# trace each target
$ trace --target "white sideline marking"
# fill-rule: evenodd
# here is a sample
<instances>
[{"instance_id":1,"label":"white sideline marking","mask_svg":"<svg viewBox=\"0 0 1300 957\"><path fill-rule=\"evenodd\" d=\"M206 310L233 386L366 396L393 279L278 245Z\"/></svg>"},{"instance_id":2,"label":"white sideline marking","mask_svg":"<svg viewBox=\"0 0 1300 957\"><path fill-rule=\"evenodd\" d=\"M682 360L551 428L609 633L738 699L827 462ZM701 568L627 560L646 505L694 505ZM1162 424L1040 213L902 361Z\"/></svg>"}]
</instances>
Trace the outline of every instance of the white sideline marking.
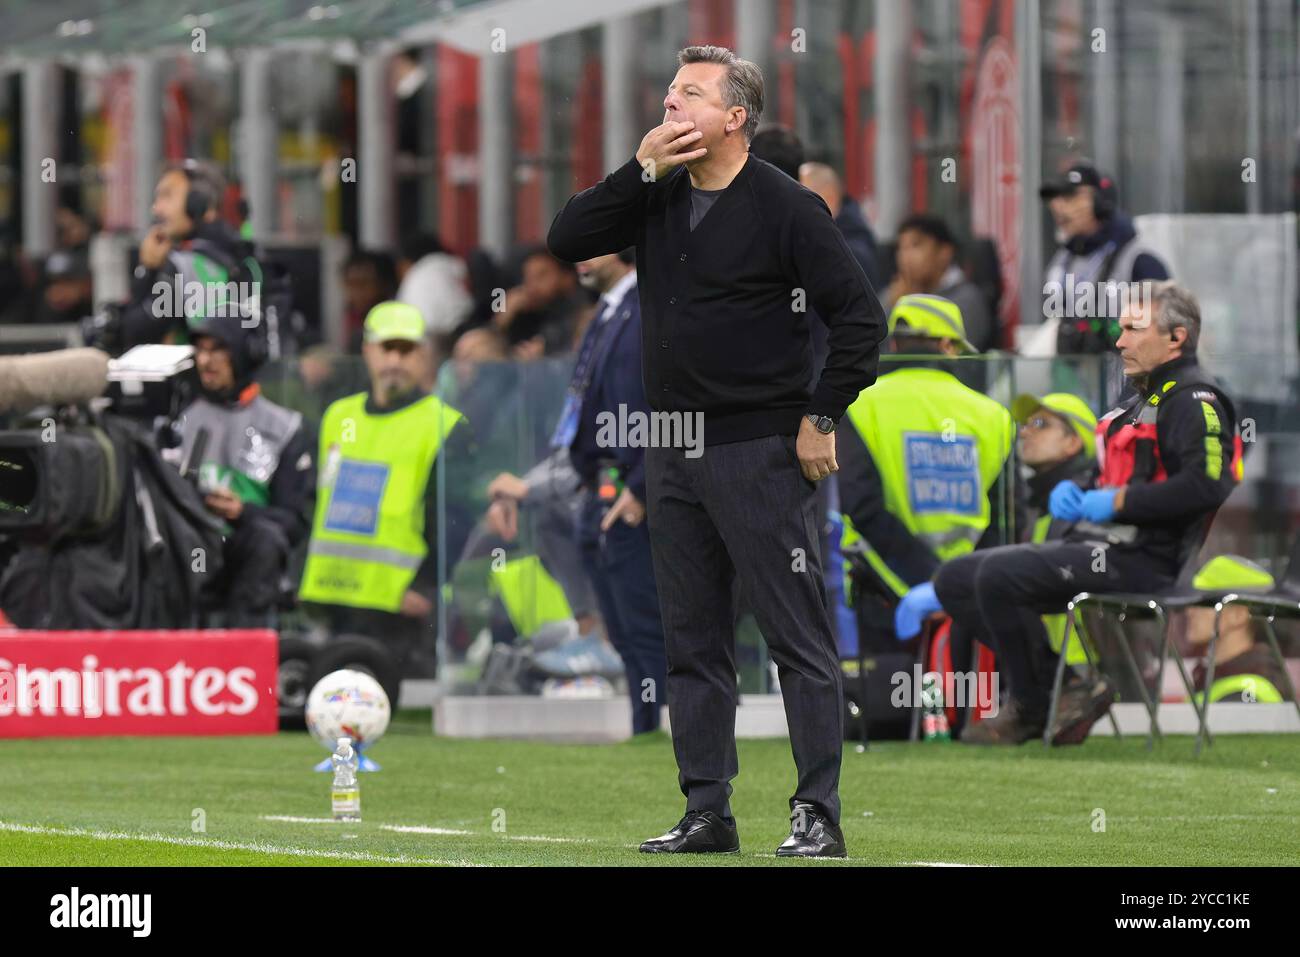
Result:
<instances>
[{"instance_id":1,"label":"white sideline marking","mask_svg":"<svg viewBox=\"0 0 1300 957\"><path fill-rule=\"evenodd\" d=\"M380 825L381 829L402 833L410 833L432 835L473 836L475 832L471 831L428 826L394 825ZM583 839L547 836L541 835L511 835L507 834L501 836L507 840L561 843L596 843L589 839Z\"/></svg>"},{"instance_id":2,"label":"white sideline marking","mask_svg":"<svg viewBox=\"0 0 1300 957\"><path fill-rule=\"evenodd\" d=\"M591 839L584 839L546 836L532 835L503 835L510 840L540 842L563 843L572 843L583 844L596 843Z\"/></svg>"},{"instance_id":3,"label":"white sideline marking","mask_svg":"<svg viewBox=\"0 0 1300 957\"><path fill-rule=\"evenodd\" d=\"M1262 812L1258 814L1216 814L1194 815L1138 815L1112 816L1108 820L1139 824L1159 821L1164 822L1194 823L1236 821L1254 821L1263 822L1271 818L1286 816L1284 812ZM1046 821L1078 821L1078 815L1052 814L1028 816L1024 819Z\"/></svg>"},{"instance_id":4,"label":"white sideline marking","mask_svg":"<svg viewBox=\"0 0 1300 957\"><path fill-rule=\"evenodd\" d=\"M934 861L912 861L908 862L900 862L900 866L942 867L954 867L958 868L981 867L986 867L987 865Z\"/></svg>"},{"instance_id":5,"label":"white sideline marking","mask_svg":"<svg viewBox=\"0 0 1300 957\"><path fill-rule=\"evenodd\" d=\"M426 864L467 867L482 866L470 861L409 857L405 855L381 855L364 852L319 850L292 846L275 845L262 842L235 842L213 839L179 837L157 833L133 833L80 828L60 828L0 821L0 831L88 838L96 840L121 841L136 841L190 847L205 847L223 850L241 850L265 854L278 854L298 857L364 861L374 863Z\"/></svg>"},{"instance_id":6,"label":"white sideline marking","mask_svg":"<svg viewBox=\"0 0 1300 957\"><path fill-rule=\"evenodd\" d=\"M383 824L378 828L394 832L438 836L474 836L474 832L468 830L419 825L405 825ZM344 824L352 822L342 822L329 818L300 817L284 815L261 815L262 820L296 823L323 824ZM509 840L557 843L596 843L589 839L584 839L535 835L502 835Z\"/></svg>"},{"instance_id":7,"label":"white sideline marking","mask_svg":"<svg viewBox=\"0 0 1300 957\"><path fill-rule=\"evenodd\" d=\"M462 836L470 836L472 831L425 826L413 826L385 824L378 826L382 829L400 833L411 833L431 835ZM337 821L332 818L320 818L283 815L260 815L261 820L294 823L321 824L347 824L356 822Z\"/></svg>"}]
</instances>

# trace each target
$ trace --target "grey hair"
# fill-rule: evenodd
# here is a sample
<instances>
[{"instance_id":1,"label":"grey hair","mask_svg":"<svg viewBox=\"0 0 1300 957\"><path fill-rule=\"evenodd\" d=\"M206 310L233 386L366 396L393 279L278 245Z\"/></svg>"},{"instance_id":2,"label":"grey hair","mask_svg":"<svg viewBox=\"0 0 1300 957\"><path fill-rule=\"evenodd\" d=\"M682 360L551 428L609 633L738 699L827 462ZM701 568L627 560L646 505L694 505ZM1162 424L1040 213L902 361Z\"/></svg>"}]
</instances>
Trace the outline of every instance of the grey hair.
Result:
<instances>
[{"instance_id":1,"label":"grey hair","mask_svg":"<svg viewBox=\"0 0 1300 957\"><path fill-rule=\"evenodd\" d=\"M1186 355L1193 355L1197 350L1201 326L1201 314L1198 301L1193 293L1173 280L1164 280L1153 283L1150 293L1154 319L1160 331L1170 335L1176 327L1186 330L1186 339L1181 350Z\"/></svg>"},{"instance_id":2,"label":"grey hair","mask_svg":"<svg viewBox=\"0 0 1300 957\"><path fill-rule=\"evenodd\" d=\"M728 67L724 85L724 103L728 109L737 106L743 107L748 115L742 130L748 143L752 140L760 122L764 101L764 82L761 70L753 62L741 58L728 48L711 45L698 45L685 47L678 54L679 66L694 63L715 63Z\"/></svg>"}]
</instances>

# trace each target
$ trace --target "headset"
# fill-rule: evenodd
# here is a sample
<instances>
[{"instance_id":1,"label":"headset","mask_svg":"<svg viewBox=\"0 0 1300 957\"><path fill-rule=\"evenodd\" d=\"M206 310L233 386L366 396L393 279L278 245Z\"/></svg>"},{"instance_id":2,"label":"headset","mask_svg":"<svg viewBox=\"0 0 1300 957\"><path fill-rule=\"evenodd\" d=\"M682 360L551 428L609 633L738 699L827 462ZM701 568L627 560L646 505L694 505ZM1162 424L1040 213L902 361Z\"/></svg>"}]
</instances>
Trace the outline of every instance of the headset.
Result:
<instances>
[{"instance_id":1,"label":"headset","mask_svg":"<svg viewBox=\"0 0 1300 957\"><path fill-rule=\"evenodd\" d=\"M269 358L270 347L265 330L264 324L259 322L257 326L250 331L243 344L246 356L254 370L261 367Z\"/></svg>"},{"instance_id":2,"label":"headset","mask_svg":"<svg viewBox=\"0 0 1300 957\"><path fill-rule=\"evenodd\" d=\"M186 159L177 167L187 179L188 186L185 204L185 214L197 228L209 211L216 209L224 192L224 183L218 171L208 163L193 159Z\"/></svg>"},{"instance_id":3,"label":"headset","mask_svg":"<svg viewBox=\"0 0 1300 957\"><path fill-rule=\"evenodd\" d=\"M224 316L198 324L191 336L209 336L217 340L230 352L237 380L248 378L269 359L269 346L263 323L259 322L255 327L247 328L242 327L242 318L238 316Z\"/></svg>"}]
</instances>

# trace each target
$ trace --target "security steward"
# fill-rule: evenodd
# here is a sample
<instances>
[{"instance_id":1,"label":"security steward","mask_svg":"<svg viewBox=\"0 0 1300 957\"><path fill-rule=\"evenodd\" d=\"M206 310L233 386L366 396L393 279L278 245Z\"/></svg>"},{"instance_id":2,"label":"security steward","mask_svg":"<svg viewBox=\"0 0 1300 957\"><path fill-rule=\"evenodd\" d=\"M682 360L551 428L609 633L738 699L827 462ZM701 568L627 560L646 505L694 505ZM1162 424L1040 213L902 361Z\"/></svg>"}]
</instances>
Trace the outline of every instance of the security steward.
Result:
<instances>
[{"instance_id":1,"label":"security steward","mask_svg":"<svg viewBox=\"0 0 1300 957\"><path fill-rule=\"evenodd\" d=\"M191 158L166 168L157 182L151 212L153 220L140 245L128 303L122 310L119 346L125 348L144 343L168 342L187 343L192 329L210 314L232 314L242 307L245 318L256 315L258 304L253 297L267 298L267 288L244 297L240 292L257 289L266 283L253 245L219 215L227 186L216 164Z\"/></svg>"},{"instance_id":2,"label":"security steward","mask_svg":"<svg viewBox=\"0 0 1300 957\"><path fill-rule=\"evenodd\" d=\"M846 412L852 429L841 429L838 477L844 526L840 547L850 566L848 589L856 608L863 647L883 651L897 646L889 622L890 595L902 600L900 615L912 624L895 636L904 640L919 632L932 577L941 563L995 540L999 530L993 519L1004 497L1003 473L1013 446L1013 423L1006 407L961 383L944 360L977 351L966 340L960 308L950 300L934 295L914 294L900 297L888 318L891 351L911 358L887 364L892 369L859 395Z\"/></svg>"},{"instance_id":3,"label":"security steward","mask_svg":"<svg viewBox=\"0 0 1300 957\"><path fill-rule=\"evenodd\" d=\"M314 451L300 415L265 399L253 377L266 357L266 344L260 328L245 328L241 317L210 318L194 329L193 345L200 392L180 417L182 460L189 462L201 437L202 454L196 463L200 489L207 509L224 520L229 530L224 543L222 603L228 627L273 626L272 614L279 600L291 550L307 536L315 489Z\"/></svg>"},{"instance_id":4,"label":"security steward","mask_svg":"<svg viewBox=\"0 0 1300 957\"><path fill-rule=\"evenodd\" d=\"M1099 475L1086 488L1066 478L1048 496L1051 515L1071 525L1061 541L1007 546L957 559L941 567L935 581L935 596L954 620L993 638L1001 672L1009 682L1009 699L997 716L968 727L961 741L982 744L1017 744L1044 733L1054 672L1041 613L1059 613L1078 592L1153 592L1168 588L1205 535L1210 520L1241 477L1241 445L1232 403L1221 387L1199 365L1195 356L1201 323L1200 307L1191 292L1171 281L1152 284L1149 297L1129 305L1121 316L1118 348L1134 395L1099 421L1097 431ZM1091 726L1090 711L1061 716L1060 732L1082 739L1089 728L1071 728L1071 721Z\"/></svg>"},{"instance_id":5,"label":"security steward","mask_svg":"<svg viewBox=\"0 0 1300 957\"><path fill-rule=\"evenodd\" d=\"M1052 393L1040 397L1023 393L1012 402L1012 413L1018 425L1018 458L1028 471L1026 513L1030 543L1060 540L1073 525L1051 515L1048 502L1051 491L1063 481L1070 480L1082 486L1089 484L1096 469L1096 415L1082 397L1066 393ZM1111 686L1103 676L1082 677L1070 669L1062 694L1061 714L1073 715L1084 709L1100 709L1094 717L1100 717L1112 697ZM1066 616L1062 614L1042 615L1052 653L1059 655L1066 627ZM1067 661L1070 665L1084 665L1087 660L1076 633L1071 635ZM1057 734L1054 738L1054 744L1080 743ZM1070 724L1077 731L1082 724L1073 719ZM960 636L966 633L956 628L953 634ZM1081 618L1075 623L1082 629L1083 623Z\"/></svg>"},{"instance_id":6,"label":"security steward","mask_svg":"<svg viewBox=\"0 0 1300 957\"><path fill-rule=\"evenodd\" d=\"M436 463L440 455L466 462L472 456L470 429L461 413L420 387L432 358L420 309L390 300L372 307L363 325L363 354L370 379L370 390L340 399L328 406L321 424L317 505L299 597L322 607L333 631L365 634L396 642L398 654L429 650L423 644L438 600L438 545L440 531L446 535L446 555L458 555L470 527L467 509L454 506L453 483L449 479L444 528L440 524Z\"/></svg>"},{"instance_id":7,"label":"security steward","mask_svg":"<svg viewBox=\"0 0 1300 957\"><path fill-rule=\"evenodd\" d=\"M1016 530L1021 540L1036 543L1060 539L1071 525L1052 516L1047 505L1050 493L1061 481L1072 480L1085 484L1090 481L1096 465L1094 435L1097 424L1096 415L1082 398L1065 392L1040 397L1023 393L1013 401L1011 410L1018 427L1017 458L1028 478L1016 491L1023 494L1023 521ZM1070 671L1070 681L1063 690L1063 712L1072 713L1083 706L1080 697L1093 702L1106 702L1109 686L1102 677L1084 679ZM968 672L974 659L974 640L978 640L989 648L995 647L992 640L980 634L973 634L966 624L956 624L948 631L953 671ZM1064 614L1042 616L1052 652L1059 654L1065 630ZM1071 638L1067 661L1074 666L1087 662L1076 633ZM974 702L967 702L965 708L957 708L953 732L962 730Z\"/></svg>"}]
</instances>

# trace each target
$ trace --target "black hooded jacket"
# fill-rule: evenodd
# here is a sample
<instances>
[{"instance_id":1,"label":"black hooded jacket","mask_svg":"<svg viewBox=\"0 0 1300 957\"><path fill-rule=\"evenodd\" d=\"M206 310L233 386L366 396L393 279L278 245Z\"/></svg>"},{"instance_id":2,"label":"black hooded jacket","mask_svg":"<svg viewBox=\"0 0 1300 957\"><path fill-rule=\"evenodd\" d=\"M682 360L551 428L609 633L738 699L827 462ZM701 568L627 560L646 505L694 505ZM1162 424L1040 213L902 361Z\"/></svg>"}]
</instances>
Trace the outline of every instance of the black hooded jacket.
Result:
<instances>
[{"instance_id":1,"label":"black hooded jacket","mask_svg":"<svg viewBox=\"0 0 1300 957\"><path fill-rule=\"evenodd\" d=\"M121 314L120 346L124 350L137 345L162 342L170 332L183 336L188 332L183 308L185 283L204 281L194 268L194 259L201 257L225 273L229 282L252 281L255 277L247 264L256 260L254 247L225 222L203 222L183 248L173 248L159 268L153 270L138 264L133 277L130 297Z\"/></svg>"}]
</instances>

